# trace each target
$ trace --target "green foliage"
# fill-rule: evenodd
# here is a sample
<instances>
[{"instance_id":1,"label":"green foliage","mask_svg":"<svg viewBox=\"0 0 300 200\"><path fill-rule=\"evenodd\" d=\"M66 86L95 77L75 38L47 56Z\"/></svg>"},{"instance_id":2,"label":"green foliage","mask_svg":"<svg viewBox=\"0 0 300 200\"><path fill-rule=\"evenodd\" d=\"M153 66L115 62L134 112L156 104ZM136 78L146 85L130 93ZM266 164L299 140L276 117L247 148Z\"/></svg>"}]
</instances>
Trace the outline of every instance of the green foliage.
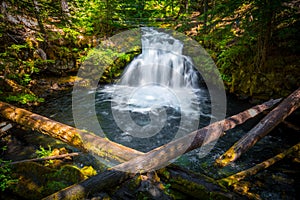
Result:
<instances>
[{"instance_id":1,"label":"green foliage","mask_svg":"<svg viewBox=\"0 0 300 200\"><path fill-rule=\"evenodd\" d=\"M273 95L278 92L278 76L274 74L285 70L283 62L274 62L274 56L271 54L275 54L276 60L284 60L287 54L299 54L299 39L295 39L295 30L299 30L295 24L299 24L299 16L291 6L283 6L290 4L277 0L273 2L263 0L241 1L232 1L206 1L207 3L200 4L200 10L204 11L199 15L198 19L202 20L204 24L198 27L198 33L195 37L208 51L215 61L220 71L223 80L230 91L241 94L251 96L256 94L256 98L261 98L260 93L268 93L268 95ZM186 25L180 28L188 28ZM284 80L280 80L285 86ZM299 70L294 76L300 73Z\"/></svg>"},{"instance_id":2,"label":"green foliage","mask_svg":"<svg viewBox=\"0 0 300 200\"><path fill-rule=\"evenodd\" d=\"M26 104L32 102L44 102L44 99L43 98L35 97L37 96L30 94L22 93L20 94L14 95L10 95L6 97L4 97L4 100L8 102L18 102L22 104Z\"/></svg>"},{"instance_id":3,"label":"green foliage","mask_svg":"<svg viewBox=\"0 0 300 200\"><path fill-rule=\"evenodd\" d=\"M11 168L10 161L6 161L0 158L0 189L2 192L6 190L8 187L17 182L17 180L12 178L11 175ZM2 147L1 148L2 151L6 150L6 146Z\"/></svg>"},{"instance_id":4,"label":"green foliage","mask_svg":"<svg viewBox=\"0 0 300 200\"><path fill-rule=\"evenodd\" d=\"M36 150L36 153L39 158L49 157L51 155L52 151L51 147L52 146L48 145L48 149L43 148L45 147L40 146L38 150Z\"/></svg>"},{"instance_id":5,"label":"green foliage","mask_svg":"<svg viewBox=\"0 0 300 200\"><path fill-rule=\"evenodd\" d=\"M258 89L259 84L249 87L250 83L266 78L261 76L264 72L277 71L274 67L269 67L275 63L270 61L273 54L280 58L278 63L285 63L284 55L289 54L299 55L300 44L297 34L299 30L299 13L294 2L286 0L281 1L253 0L243 1L233 0L229 1L225 0L215 1L149 0L145 1L139 0L93 0L87 1L79 0L67 1L67 11L62 10L61 1L48 1L44 0L34 1L24 1L5 1L8 5L5 11L13 16L18 15L25 17L24 23L10 23L5 14L0 14L0 35L2 36L0 54L0 75L8 77L25 86L29 85L32 75L49 71L61 74L78 69L84 61L89 59L87 55L89 50L98 45L100 41L121 31L139 26L172 27L178 31L190 34L205 47L219 67L223 79L234 93L238 87L244 87L242 91L248 93ZM103 70L106 74L107 82L111 81L119 76L122 71L122 64L127 58L123 59L125 55L116 55L114 51L108 51L99 55L94 61L100 63L111 63ZM37 22L37 26L29 28L31 32L26 32L29 21ZM247 74L253 73L253 77L248 77ZM297 64L290 62L291 66ZM46 56L42 56L43 50Z\"/></svg>"}]
</instances>

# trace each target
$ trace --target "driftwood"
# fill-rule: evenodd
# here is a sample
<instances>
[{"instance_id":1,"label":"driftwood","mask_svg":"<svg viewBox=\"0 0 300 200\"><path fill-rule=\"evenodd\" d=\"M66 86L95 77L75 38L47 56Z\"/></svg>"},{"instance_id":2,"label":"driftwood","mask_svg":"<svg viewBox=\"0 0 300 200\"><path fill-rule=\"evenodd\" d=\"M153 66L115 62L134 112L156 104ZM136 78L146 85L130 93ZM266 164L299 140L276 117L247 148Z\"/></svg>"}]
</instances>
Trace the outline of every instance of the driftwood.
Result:
<instances>
[{"instance_id":1,"label":"driftwood","mask_svg":"<svg viewBox=\"0 0 300 200\"><path fill-rule=\"evenodd\" d=\"M256 165L255 166L237 173L228 177L218 180L219 183L226 186L230 186L252 175L254 175L260 171L265 169L269 167L279 161L286 157L288 155L292 153L300 150L300 143L298 143L287 150L281 153L280 153L273 157Z\"/></svg>"},{"instance_id":2,"label":"driftwood","mask_svg":"<svg viewBox=\"0 0 300 200\"><path fill-rule=\"evenodd\" d=\"M226 152L216 160L216 165L223 167L234 161L240 157L241 155L255 144L272 130L281 122L295 110L300 106L300 88L295 91L284 100L274 109L267 115L254 127L244 136L237 142Z\"/></svg>"},{"instance_id":3,"label":"driftwood","mask_svg":"<svg viewBox=\"0 0 300 200\"><path fill-rule=\"evenodd\" d=\"M185 136L153 150L140 156L131 159L131 160L116 166L104 172L84 181L83 182L69 187L45 198L46 200L55 199L70 199L83 198L88 194L98 191L104 190L108 186L113 187L121 182L119 180L125 180L133 176L138 173L142 173L159 169L166 166L170 160L174 159L186 152L187 152L213 141L223 135L223 131L229 130L251 118L277 103L280 100L271 100L263 104L257 106L221 121L216 122L206 127L191 133ZM211 134L208 140L205 139L207 134Z\"/></svg>"}]
</instances>

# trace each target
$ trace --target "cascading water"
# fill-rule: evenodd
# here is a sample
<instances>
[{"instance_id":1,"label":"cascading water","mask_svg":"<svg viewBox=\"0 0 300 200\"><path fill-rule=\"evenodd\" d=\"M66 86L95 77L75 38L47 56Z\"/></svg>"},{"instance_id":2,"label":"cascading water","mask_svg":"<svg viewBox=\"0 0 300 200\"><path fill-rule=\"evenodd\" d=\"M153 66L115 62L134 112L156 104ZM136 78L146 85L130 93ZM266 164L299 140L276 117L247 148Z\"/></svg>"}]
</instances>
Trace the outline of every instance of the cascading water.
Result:
<instances>
[{"instance_id":1,"label":"cascading water","mask_svg":"<svg viewBox=\"0 0 300 200\"><path fill-rule=\"evenodd\" d=\"M147 142L139 141L146 138L160 141L167 138L171 139L179 137L198 128L200 116L205 116L209 118L209 107L207 91L199 88L200 75L194 68L190 58L182 54L183 48L183 43L166 33L158 31L152 28L142 28L142 53L133 60L126 68L121 78L117 84L105 87L99 91L99 95L100 102L108 96L111 103L112 114L116 124L122 131L120 135L115 135L112 139L118 142L126 141L139 140L138 146L144 143L147 147ZM106 126L101 123L101 127ZM149 150L153 148L152 144ZM145 150L145 146L141 149Z\"/></svg>"},{"instance_id":2,"label":"cascading water","mask_svg":"<svg viewBox=\"0 0 300 200\"><path fill-rule=\"evenodd\" d=\"M174 89L185 89L198 88L198 77L194 69L189 57L182 55L183 45L180 41L175 39L166 33L160 32L150 28L143 28L142 45L142 54L141 54L129 64L126 71L121 80L120 85L124 85L138 87L149 84L157 84Z\"/></svg>"}]
</instances>

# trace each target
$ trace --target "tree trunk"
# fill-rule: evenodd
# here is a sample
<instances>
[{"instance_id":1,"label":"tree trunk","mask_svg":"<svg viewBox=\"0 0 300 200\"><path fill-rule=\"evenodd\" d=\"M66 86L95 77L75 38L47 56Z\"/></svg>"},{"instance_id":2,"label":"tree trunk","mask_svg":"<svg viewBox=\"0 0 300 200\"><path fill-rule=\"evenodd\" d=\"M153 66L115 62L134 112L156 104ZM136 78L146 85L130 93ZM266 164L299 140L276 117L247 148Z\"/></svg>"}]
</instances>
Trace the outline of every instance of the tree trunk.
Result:
<instances>
[{"instance_id":1,"label":"tree trunk","mask_svg":"<svg viewBox=\"0 0 300 200\"><path fill-rule=\"evenodd\" d=\"M4 117L19 124L59 140L81 150L85 152L89 152L105 159L113 160L119 162L130 160L132 158L143 154L140 152L129 148L108 140L108 139L97 136L92 133L74 128L70 126L63 124L42 116L28 111L20 108L17 108L9 104L0 101L0 114Z\"/></svg>"},{"instance_id":2,"label":"tree trunk","mask_svg":"<svg viewBox=\"0 0 300 200\"><path fill-rule=\"evenodd\" d=\"M204 0L203 3L203 8L204 20L203 24L204 24L203 30L204 28L204 33L207 33L208 32L207 27L208 13L207 14L208 10L208 0Z\"/></svg>"},{"instance_id":3,"label":"tree trunk","mask_svg":"<svg viewBox=\"0 0 300 200\"><path fill-rule=\"evenodd\" d=\"M253 128L243 137L237 142L226 152L220 157L216 161L216 165L223 167L234 161L239 158L242 154L254 145L272 130L281 122L295 110L300 106L300 88L299 88L294 92L282 102L266 116Z\"/></svg>"},{"instance_id":4,"label":"tree trunk","mask_svg":"<svg viewBox=\"0 0 300 200\"><path fill-rule=\"evenodd\" d=\"M78 184L68 187L45 198L42 199L45 200L65 200L86 199L86 198L88 194L92 194L106 189L110 189L113 187L122 183L126 180L133 177L135 175L115 170L107 170L107 171L92 177Z\"/></svg>"},{"instance_id":5,"label":"tree trunk","mask_svg":"<svg viewBox=\"0 0 300 200\"><path fill-rule=\"evenodd\" d=\"M0 77L0 82L2 78L4 81L5 86L6 88L10 88L13 93L25 93L33 95L35 95L31 90L21 85L20 85L14 81L10 79L4 77Z\"/></svg>"}]
</instances>

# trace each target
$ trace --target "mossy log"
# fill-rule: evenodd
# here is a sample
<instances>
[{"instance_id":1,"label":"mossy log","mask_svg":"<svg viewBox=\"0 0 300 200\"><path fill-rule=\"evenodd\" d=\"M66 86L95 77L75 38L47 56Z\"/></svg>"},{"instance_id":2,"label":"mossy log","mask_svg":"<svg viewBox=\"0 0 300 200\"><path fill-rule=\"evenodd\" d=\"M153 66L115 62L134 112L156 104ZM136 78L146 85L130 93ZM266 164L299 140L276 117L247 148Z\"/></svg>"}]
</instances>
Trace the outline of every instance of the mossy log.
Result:
<instances>
[{"instance_id":1,"label":"mossy log","mask_svg":"<svg viewBox=\"0 0 300 200\"><path fill-rule=\"evenodd\" d=\"M111 189L111 187L114 187L122 183L126 180L133 177L135 175L115 170L107 170L105 171L99 175L94 176L86 180L79 183L66 188L44 198L43 200L57 200L61 199L68 200L76 200L84 199L90 194L91 194L107 189Z\"/></svg>"},{"instance_id":2,"label":"mossy log","mask_svg":"<svg viewBox=\"0 0 300 200\"><path fill-rule=\"evenodd\" d=\"M77 129L73 127L63 124L42 116L31 112L24 109L18 108L9 104L0 101L0 114L5 118L15 122L21 125L44 134L68 144L84 152L89 152L94 154L105 159L113 160L118 162L122 162L130 159L143 153L135 150L121 145L117 143L111 141L106 138L100 137L92 133L82 130Z\"/></svg>"},{"instance_id":3,"label":"mossy log","mask_svg":"<svg viewBox=\"0 0 300 200\"><path fill-rule=\"evenodd\" d=\"M229 191L224 187L220 186L215 180L202 174L197 174L172 164L165 168L157 171L158 174L164 182L169 183L171 189L174 189L188 195L193 199L231 199L246 199L245 197Z\"/></svg>"},{"instance_id":4,"label":"mossy log","mask_svg":"<svg viewBox=\"0 0 300 200\"><path fill-rule=\"evenodd\" d=\"M291 94L285 99L275 108L267 115L254 127L245 135L238 141L227 151L216 160L216 165L222 167L223 167L236 160L245 152L254 145L261 139L265 136L272 130L281 122L294 111L300 106L300 88L299 88Z\"/></svg>"},{"instance_id":5,"label":"mossy log","mask_svg":"<svg viewBox=\"0 0 300 200\"><path fill-rule=\"evenodd\" d=\"M264 110L270 107L280 100L271 100L263 104L256 106L250 109L228 118L210 125L171 142L142 155L135 157L128 161L118 165L104 172L82 182L82 183L71 186L63 190L46 197L47 200L54 199L78 199L83 198L87 195L95 191L99 191L104 190L108 186L113 187L120 183L120 180L125 180L128 178L132 177L136 174L157 170L167 166L170 161L185 153L210 142L216 139L223 134L223 131L228 130L240 124L262 112ZM209 140L205 139L207 134L210 134ZM209 190L209 188L203 188Z\"/></svg>"},{"instance_id":6,"label":"mossy log","mask_svg":"<svg viewBox=\"0 0 300 200\"><path fill-rule=\"evenodd\" d=\"M7 88L10 88L12 92L17 93L25 93L33 95L35 95L31 90L21 85L20 85L14 81L13 80L2 77L0 77L0 79L3 79L5 84Z\"/></svg>"},{"instance_id":7,"label":"mossy log","mask_svg":"<svg viewBox=\"0 0 300 200\"><path fill-rule=\"evenodd\" d=\"M225 178L218 180L219 183L226 186L230 186L252 175L254 175L260 171L265 169L269 167L279 161L283 159L288 155L292 154L292 153L300 150L300 143L298 143L287 150L281 153L277 154L277 155L262 162L250 168L237 173Z\"/></svg>"}]
</instances>

